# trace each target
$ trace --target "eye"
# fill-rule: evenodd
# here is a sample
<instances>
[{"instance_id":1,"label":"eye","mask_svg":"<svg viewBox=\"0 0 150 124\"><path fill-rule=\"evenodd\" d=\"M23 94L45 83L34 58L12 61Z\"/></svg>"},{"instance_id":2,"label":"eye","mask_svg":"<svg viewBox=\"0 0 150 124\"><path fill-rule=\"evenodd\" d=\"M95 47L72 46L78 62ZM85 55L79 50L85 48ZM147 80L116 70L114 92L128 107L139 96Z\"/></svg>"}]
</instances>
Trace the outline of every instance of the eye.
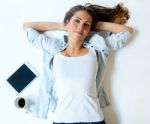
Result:
<instances>
[{"instance_id":1,"label":"eye","mask_svg":"<svg viewBox=\"0 0 150 124\"><path fill-rule=\"evenodd\" d=\"M85 23L84 26L85 27L89 28L91 25L87 23Z\"/></svg>"},{"instance_id":2,"label":"eye","mask_svg":"<svg viewBox=\"0 0 150 124\"><path fill-rule=\"evenodd\" d=\"M81 21L78 19L74 19L75 22L78 23Z\"/></svg>"}]
</instances>

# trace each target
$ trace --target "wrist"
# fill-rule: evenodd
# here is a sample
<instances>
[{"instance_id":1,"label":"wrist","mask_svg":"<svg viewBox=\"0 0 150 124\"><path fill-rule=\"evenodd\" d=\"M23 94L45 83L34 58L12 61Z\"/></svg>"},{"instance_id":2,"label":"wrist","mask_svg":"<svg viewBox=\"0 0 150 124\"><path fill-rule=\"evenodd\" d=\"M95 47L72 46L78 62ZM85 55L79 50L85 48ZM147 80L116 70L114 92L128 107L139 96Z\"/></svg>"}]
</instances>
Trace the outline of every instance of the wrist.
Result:
<instances>
[{"instance_id":1,"label":"wrist","mask_svg":"<svg viewBox=\"0 0 150 124\"><path fill-rule=\"evenodd\" d=\"M60 30L64 30L64 23L59 23L59 28Z\"/></svg>"},{"instance_id":2,"label":"wrist","mask_svg":"<svg viewBox=\"0 0 150 124\"><path fill-rule=\"evenodd\" d=\"M67 31L65 24L66 23L59 23L59 27L61 31L62 30Z\"/></svg>"}]
</instances>

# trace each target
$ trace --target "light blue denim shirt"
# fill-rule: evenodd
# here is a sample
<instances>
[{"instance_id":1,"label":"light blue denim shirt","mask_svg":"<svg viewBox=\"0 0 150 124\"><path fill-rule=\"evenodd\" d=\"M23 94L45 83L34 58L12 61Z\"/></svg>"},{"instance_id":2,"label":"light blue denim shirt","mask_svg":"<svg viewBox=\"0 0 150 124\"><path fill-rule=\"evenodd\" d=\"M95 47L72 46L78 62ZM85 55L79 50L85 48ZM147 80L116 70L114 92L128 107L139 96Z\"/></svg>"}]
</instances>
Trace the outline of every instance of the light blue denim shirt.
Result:
<instances>
[{"instance_id":1,"label":"light blue denim shirt","mask_svg":"<svg viewBox=\"0 0 150 124\"><path fill-rule=\"evenodd\" d=\"M59 52L63 50L67 47L67 44L63 38L59 39L51 37L47 37L46 35L42 34L35 30L31 28L30 28L25 31L28 39L35 47L39 48L43 51L44 71L41 75L42 75L42 79L40 84L38 93L34 96L34 101L30 96L26 97L28 104L26 108L25 107L26 112L30 112L41 118L47 118L48 111L49 109L54 112L56 107L57 107L57 98L55 90L55 81L53 73L53 57ZM123 47L124 44L128 41L131 36L131 32L125 31L127 32L121 32L114 34L109 35L107 32L103 37L99 34L94 34L90 39L85 41L82 45L87 48L92 47L97 51L98 60L98 70L96 78L97 94L98 99L99 97L99 102L102 108L110 104L103 87L102 81L105 68L110 51L115 51Z\"/></svg>"}]
</instances>

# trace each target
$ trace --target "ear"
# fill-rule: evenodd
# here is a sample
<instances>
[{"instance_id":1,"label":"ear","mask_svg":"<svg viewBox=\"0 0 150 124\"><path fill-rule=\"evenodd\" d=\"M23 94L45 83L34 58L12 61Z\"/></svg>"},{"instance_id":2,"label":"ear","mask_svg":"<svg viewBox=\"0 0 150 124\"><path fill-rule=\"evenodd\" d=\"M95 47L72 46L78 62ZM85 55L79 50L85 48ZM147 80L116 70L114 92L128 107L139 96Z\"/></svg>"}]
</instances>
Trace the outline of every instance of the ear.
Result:
<instances>
[{"instance_id":1,"label":"ear","mask_svg":"<svg viewBox=\"0 0 150 124\"><path fill-rule=\"evenodd\" d=\"M67 32L68 29L68 26L69 20L66 20L65 24L64 22L64 26Z\"/></svg>"},{"instance_id":2,"label":"ear","mask_svg":"<svg viewBox=\"0 0 150 124\"><path fill-rule=\"evenodd\" d=\"M69 23L69 20L66 20L65 24L64 22L65 26Z\"/></svg>"}]
</instances>

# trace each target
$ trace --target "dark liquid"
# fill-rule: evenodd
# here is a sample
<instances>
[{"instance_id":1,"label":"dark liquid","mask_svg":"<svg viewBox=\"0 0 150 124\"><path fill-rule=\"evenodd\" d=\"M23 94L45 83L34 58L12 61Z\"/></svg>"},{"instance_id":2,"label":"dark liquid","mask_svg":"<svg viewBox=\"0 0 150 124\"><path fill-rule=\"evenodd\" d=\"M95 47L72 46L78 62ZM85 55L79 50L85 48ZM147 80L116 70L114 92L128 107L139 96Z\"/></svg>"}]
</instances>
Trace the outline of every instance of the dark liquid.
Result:
<instances>
[{"instance_id":1,"label":"dark liquid","mask_svg":"<svg viewBox=\"0 0 150 124\"><path fill-rule=\"evenodd\" d=\"M22 97L18 102L19 107L23 108L25 105L25 101Z\"/></svg>"}]
</instances>

